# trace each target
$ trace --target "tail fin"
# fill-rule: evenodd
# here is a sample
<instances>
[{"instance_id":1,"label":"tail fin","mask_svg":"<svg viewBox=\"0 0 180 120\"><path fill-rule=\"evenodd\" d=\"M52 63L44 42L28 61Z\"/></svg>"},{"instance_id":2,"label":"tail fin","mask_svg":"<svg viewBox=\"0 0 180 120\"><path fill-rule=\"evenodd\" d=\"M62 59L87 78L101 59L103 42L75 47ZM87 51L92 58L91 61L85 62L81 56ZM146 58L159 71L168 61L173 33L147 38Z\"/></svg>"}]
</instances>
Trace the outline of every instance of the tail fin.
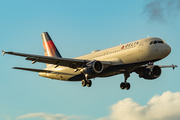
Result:
<instances>
[{"instance_id":1,"label":"tail fin","mask_svg":"<svg viewBox=\"0 0 180 120\"><path fill-rule=\"evenodd\" d=\"M47 32L45 32L41 34L43 43L44 51L45 56L58 57L62 58L62 57L59 52L55 45L54 44L51 38Z\"/></svg>"}]
</instances>

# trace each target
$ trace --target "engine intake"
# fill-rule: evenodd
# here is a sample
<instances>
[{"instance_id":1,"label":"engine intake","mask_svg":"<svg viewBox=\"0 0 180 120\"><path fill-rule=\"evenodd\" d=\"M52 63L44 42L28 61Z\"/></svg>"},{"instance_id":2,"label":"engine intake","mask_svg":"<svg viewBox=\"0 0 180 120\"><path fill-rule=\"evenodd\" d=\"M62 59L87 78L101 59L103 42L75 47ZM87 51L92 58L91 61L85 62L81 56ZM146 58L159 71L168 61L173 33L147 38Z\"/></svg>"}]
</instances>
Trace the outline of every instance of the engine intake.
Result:
<instances>
[{"instance_id":1,"label":"engine intake","mask_svg":"<svg viewBox=\"0 0 180 120\"><path fill-rule=\"evenodd\" d=\"M103 70L103 64L99 61L90 61L92 62L88 62L83 69L83 73L88 74L88 75L101 73Z\"/></svg>"}]
</instances>

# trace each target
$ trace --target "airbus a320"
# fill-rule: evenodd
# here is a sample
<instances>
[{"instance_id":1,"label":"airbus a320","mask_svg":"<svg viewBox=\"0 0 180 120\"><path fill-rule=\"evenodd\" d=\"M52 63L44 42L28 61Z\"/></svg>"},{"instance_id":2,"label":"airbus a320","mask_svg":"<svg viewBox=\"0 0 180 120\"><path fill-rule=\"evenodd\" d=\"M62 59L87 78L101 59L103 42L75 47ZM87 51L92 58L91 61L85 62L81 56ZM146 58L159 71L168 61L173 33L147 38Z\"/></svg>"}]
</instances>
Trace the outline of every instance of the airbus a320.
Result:
<instances>
[{"instance_id":1,"label":"airbus a320","mask_svg":"<svg viewBox=\"0 0 180 120\"><path fill-rule=\"evenodd\" d=\"M32 61L33 64L39 62L46 63L47 67L44 69L35 69L29 68L13 67L13 69L17 69L35 72L39 72L40 76L52 79L68 81L82 81L81 83L83 87L88 86L86 87L91 87L92 83L91 79L98 77L108 77L113 76L119 74L124 74L124 82L120 83L120 88L128 90L130 89L130 83L126 82L132 72L134 72L138 74L140 78L143 78L147 80L153 80L157 78L161 75L161 68L170 67L174 69L178 65L168 65L166 66L154 65L154 62L158 61L164 58L169 55L171 51L171 47L163 40L159 38L155 37L146 38L120 45L110 48L102 50L97 50L93 51L89 54L74 58L63 58L56 47L48 33L45 32L41 34L43 43L44 51L45 56L39 55L28 54L13 52L8 52L2 51L4 56L6 54L14 55L24 57L28 60Z\"/></svg>"}]
</instances>

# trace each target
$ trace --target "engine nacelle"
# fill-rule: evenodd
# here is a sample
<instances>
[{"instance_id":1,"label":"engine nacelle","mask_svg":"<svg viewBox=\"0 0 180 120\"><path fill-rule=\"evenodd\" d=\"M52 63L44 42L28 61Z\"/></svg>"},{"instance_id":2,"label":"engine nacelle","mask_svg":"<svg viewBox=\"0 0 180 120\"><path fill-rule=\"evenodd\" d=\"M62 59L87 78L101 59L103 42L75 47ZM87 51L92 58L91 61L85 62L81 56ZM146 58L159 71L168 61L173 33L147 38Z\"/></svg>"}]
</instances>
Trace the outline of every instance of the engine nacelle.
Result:
<instances>
[{"instance_id":1,"label":"engine nacelle","mask_svg":"<svg viewBox=\"0 0 180 120\"><path fill-rule=\"evenodd\" d=\"M88 62L83 69L83 73L90 75L95 74L101 73L103 70L103 64L99 61L90 61L92 62Z\"/></svg>"},{"instance_id":2,"label":"engine nacelle","mask_svg":"<svg viewBox=\"0 0 180 120\"><path fill-rule=\"evenodd\" d=\"M161 74L161 68L158 66L156 66L152 65L154 66L143 68L142 70L139 74L139 77L144 77L142 78L150 80L158 78Z\"/></svg>"}]
</instances>

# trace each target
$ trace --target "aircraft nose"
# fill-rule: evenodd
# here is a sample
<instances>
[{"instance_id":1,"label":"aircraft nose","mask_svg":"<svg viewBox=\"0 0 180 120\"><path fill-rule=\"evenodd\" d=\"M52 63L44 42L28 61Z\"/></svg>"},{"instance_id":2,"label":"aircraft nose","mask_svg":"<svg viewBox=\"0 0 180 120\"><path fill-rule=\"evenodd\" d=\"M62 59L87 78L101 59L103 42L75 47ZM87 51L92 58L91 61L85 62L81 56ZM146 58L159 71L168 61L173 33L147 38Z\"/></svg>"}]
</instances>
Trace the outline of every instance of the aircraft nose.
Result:
<instances>
[{"instance_id":1,"label":"aircraft nose","mask_svg":"<svg viewBox=\"0 0 180 120\"><path fill-rule=\"evenodd\" d=\"M171 47L168 45L166 45L163 50L162 53L163 53L165 57L169 55L171 51Z\"/></svg>"},{"instance_id":2,"label":"aircraft nose","mask_svg":"<svg viewBox=\"0 0 180 120\"><path fill-rule=\"evenodd\" d=\"M166 50L167 55L169 55L171 51L171 48L168 44Z\"/></svg>"}]
</instances>

